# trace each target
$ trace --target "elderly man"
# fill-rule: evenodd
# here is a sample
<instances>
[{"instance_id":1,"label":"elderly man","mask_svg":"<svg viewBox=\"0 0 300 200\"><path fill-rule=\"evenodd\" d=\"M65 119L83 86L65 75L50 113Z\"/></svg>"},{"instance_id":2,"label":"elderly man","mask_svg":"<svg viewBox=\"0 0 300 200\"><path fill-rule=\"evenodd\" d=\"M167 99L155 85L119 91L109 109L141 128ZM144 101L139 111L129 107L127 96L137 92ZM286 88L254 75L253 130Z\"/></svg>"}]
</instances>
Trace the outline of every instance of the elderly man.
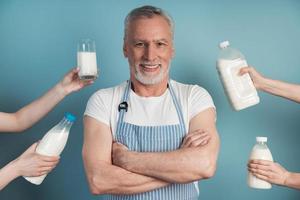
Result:
<instances>
[{"instance_id":1,"label":"elderly man","mask_svg":"<svg viewBox=\"0 0 300 200\"><path fill-rule=\"evenodd\" d=\"M97 91L88 102L84 118L84 134L83 157L88 183L93 194L109 194L107 199L198 199L199 193L197 180L213 177L215 171L219 148L219 139L215 124L216 118L215 108L212 99L206 90L196 85L187 85L169 79L169 72L171 60L174 55L173 38L173 21L162 9L151 6L144 6L132 10L125 19L125 31L123 48L124 56L128 59L130 70L130 80L115 87Z\"/></svg>"}]
</instances>

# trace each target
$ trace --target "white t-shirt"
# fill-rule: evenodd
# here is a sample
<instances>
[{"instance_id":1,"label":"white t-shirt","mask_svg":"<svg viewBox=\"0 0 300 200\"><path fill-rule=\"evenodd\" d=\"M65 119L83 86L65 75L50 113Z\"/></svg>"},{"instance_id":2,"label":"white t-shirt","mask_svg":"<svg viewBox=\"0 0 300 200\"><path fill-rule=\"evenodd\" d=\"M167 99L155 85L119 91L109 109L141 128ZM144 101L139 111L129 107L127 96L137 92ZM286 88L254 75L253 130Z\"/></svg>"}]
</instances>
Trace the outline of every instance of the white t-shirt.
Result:
<instances>
[{"instance_id":1,"label":"white t-shirt","mask_svg":"<svg viewBox=\"0 0 300 200\"><path fill-rule=\"evenodd\" d=\"M142 97L137 95L134 91L130 89L128 100L128 110L125 114L124 119L125 122L136 125L145 126L173 125L179 123L179 119L169 89L166 90L161 96L155 97ZM127 84L127 82L123 82L123 83L115 87L99 90L92 95L89 100L84 114L94 118L99 121L107 125L111 128L113 135L115 135L118 119L119 112L118 111L118 107L122 100ZM170 82L182 111L185 125L187 132L189 125L189 121L200 112L208 108L215 108L212 98L205 89L196 85L190 85L184 84L171 80Z\"/></svg>"}]
</instances>

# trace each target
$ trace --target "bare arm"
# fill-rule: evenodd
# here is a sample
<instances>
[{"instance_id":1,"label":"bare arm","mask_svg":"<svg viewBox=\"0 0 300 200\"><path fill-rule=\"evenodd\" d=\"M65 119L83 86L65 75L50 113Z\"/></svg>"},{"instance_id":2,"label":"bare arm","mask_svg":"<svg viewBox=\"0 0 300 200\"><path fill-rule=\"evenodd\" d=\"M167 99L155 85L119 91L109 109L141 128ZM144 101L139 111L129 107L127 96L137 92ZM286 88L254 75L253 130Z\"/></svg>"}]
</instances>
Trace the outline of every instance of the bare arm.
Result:
<instances>
[{"instance_id":1,"label":"bare arm","mask_svg":"<svg viewBox=\"0 0 300 200\"><path fill-rule=\"evenodd\" d=\"M114 162L116 161L117 165L122 167L130 171L164 180L168 182L184 183L191 182L195 180L203 179L212 177L215 171L219 147L219 139L215 124L215 111L212 107L196 115L190 122L189 129L191 133L197 130L205 130L209 133L210 139L207 145L187 148L181 148L177 150L169 152L149 153L145 153L126 151L124 150L116 153L117 158ZM119 155L118 155L120 152L123 152Z\"/></svg>"},{"instance_id":2,"label":"bare arm","mask_svg":"<svg viewBox=\"0 0 300 200\"><path fill-rule=\"evenodd\" d=\"M285 186L293 188L298 189L300 190L300 173L289 172L289 174L285 182Z\"/></svg>"},{"instance_id":3,"label":"bare arm","mask_svg":"<svg viewBox=\"0 0 300 200\"><path fill-rule=\"evenodd\" d=\"M295 173L287 171L287 170L278 163L275 163L271 161L261 160L251 160L248 164L248 170L255 176L263 180L270 182L270 183L289 187L297 189L300 189L300 173Z\"/></svg>"},{"instance_id":4,"label":"bare arm","mask_svg":"<svg viewBox=\"0 0 300 200\"><path fill-rule=\"evenodd\" d=\"M59 160L59 157L53 157L40 155L36 153L35 152L36 147L37 143L35 143L29 147L23 154L16 159L9 163L1 169L0 170L0 190L1 190L14 179L20 176L39 176L48 173L55 167Z\"/></svg>"},{"instance_id":5,"label":"bare arm","mask_svg":"<svg viewBox=\"0 0 300 200\"><path fill-rule=\"evenodd\" d=\"M294 84L289 83L277 80L269 79L264 77L259 73L252 67L244 67L246 68L242 68L240 74L242 75L248 72L256 88L265 92L278 96L300 103L300 85Z\"/></svg>"},{"instance_id":6,"label":"bare arm","mask_svg":"<svg viewBox=\"0 0 300 200\"><path fill-rule=\"evenodd\" d=\"M112 164L111 159L111 154L112 144L113 140L110 128L106 125L88 116L84 116L84 141L82 153L84 162L85 170L91 193L96 194L131 194L145 192L168 185L169 183L149 177L133 173Z\"/></svg>"},{"instance_id":7,"label":"bare arm","mask_svg":"<svg viewBox=\"0 0 300 200\"><path fill-rule=\"evenodd\" d=\"M79 80L78 75L78 69L74 69L67 74L66 74L64 78L40 98L25 106L18 111L14 113L6 113L0 112L0 132L20 132L30 127L38 121L44 116L67 95L82 88L87 85L91 84L93 82L84 82Z\"/></svg>"}]
</instances>

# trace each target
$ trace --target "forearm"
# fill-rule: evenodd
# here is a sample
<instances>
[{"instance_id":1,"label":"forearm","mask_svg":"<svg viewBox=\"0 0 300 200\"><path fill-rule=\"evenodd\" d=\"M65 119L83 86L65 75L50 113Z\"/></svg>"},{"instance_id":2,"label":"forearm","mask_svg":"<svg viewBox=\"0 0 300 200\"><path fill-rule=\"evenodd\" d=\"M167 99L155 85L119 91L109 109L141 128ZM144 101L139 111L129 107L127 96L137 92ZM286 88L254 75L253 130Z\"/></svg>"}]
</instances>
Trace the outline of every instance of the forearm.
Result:
<instances>
[{"instance_id":1,"label":"forearm","mask_svg":"<svg viewBox=\"0 0 300 200\"><path fill-rule=\"evenodd\" d=\"M156 189L157 188L164 187L170 183L153 178L133 173L116 166L109 164L102 164L86 170L87 174L91 192L94 194L131 194L140 193Z\"/></svg>"},{"instance_id":2,"label":"forearm","mask_svg":"<svg viewBox=\"0 0 300 200\"><path fill-rule=\"evenodd\" d=\"M281 81L264 78L263 84L261 84L260 89L265 92L271 93L271 94L283 97L299 103L300 103L300 85L292 84Z\"/></svg>"},{"instance_id":3,"label":"forearm","mask_svg":"<svg viewBox=\"0 0 300 200\"><path fill-rule=\"evenodd\" d=\"M300 173L297 173L289 172L289 174L284 184L285 186L297 189L300 189Z\"/></svg>"},{"instance_id":4,"label":"forearm","mask_svg":"<svg viewBox=\"0 0 300 200\"><path fill-rule=\"evenodd\" d=\"M82 152L83 159L86 173L91 193L96 194L132 194L144 192L148 191L168 185L169 183L149 177L133 173L112 164L112 134L110 128L106 125L102 123L97 121L91 117L85 116L84 119L84 125L85 129L84 134L84 142Z\"/></svg>"},{"instance_id":5,"label":"forearm","mask_svg":"<svg viewBox=\"0 0 300 200\"><path fill-rule=\"evenodd\" d=\"M9 163L1 169L0 170L0 191L8 184L13 180L19 176L17 168L14 161L13 161Z\"/></svg>"},{"instance_id":6,"label":"forearm","mask_svg":"<svg viewBox=\"0 0 300 200\"><path fill-rule=\"evenodd\" d=\"M128 156L122 166L126 169L132 172L148 176L157 178L168 182L179 183L184 183L191 182L196 180L208 178L214 172L216 164L216 159L211 156L207 156L206 151L201 152L201 146L196 148L184 148L169 152L155 153L150 153L128 152Z\"/></svg>"},{"instance_id":7,"label":"forearm","mask_svg":"<svg viewBox=\"0 0 300 200\"><path fill-rule=\"evenodd\" d=\"M38 121L43 117L67 95L67 94L61 86L60 84L57 84L41 97L21 109L15 113L16 119L16 125L11 127L16 127L17 130L11 130L14 131L22 131L30 127Z\"/></svg>"}]
</instances>

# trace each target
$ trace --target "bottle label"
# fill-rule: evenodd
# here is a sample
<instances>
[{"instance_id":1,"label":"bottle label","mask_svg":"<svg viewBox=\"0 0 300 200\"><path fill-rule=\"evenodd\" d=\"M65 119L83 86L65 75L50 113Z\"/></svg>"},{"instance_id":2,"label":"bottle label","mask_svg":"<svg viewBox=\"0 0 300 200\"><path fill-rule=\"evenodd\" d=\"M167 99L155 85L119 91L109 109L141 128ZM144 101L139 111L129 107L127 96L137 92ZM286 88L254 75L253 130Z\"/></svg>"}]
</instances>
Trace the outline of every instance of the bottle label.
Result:
<instances>
[{"instance_id":1,"label":"bottle label","mask_svg":"<svg viewBox=\"0 0 300 200\"><path fill-rule=\"evenodd\" d=\"M228 67L229 73L231 75L232 85L233 85L237 95L240 98L247 98L257 94L256 91L256 90L250 77L249 74L245 74L241 76L239 74L240 69L243 67L248 66L246 60L238 59L231 62L230 67Z\"/></svg>"}]
</instances>

